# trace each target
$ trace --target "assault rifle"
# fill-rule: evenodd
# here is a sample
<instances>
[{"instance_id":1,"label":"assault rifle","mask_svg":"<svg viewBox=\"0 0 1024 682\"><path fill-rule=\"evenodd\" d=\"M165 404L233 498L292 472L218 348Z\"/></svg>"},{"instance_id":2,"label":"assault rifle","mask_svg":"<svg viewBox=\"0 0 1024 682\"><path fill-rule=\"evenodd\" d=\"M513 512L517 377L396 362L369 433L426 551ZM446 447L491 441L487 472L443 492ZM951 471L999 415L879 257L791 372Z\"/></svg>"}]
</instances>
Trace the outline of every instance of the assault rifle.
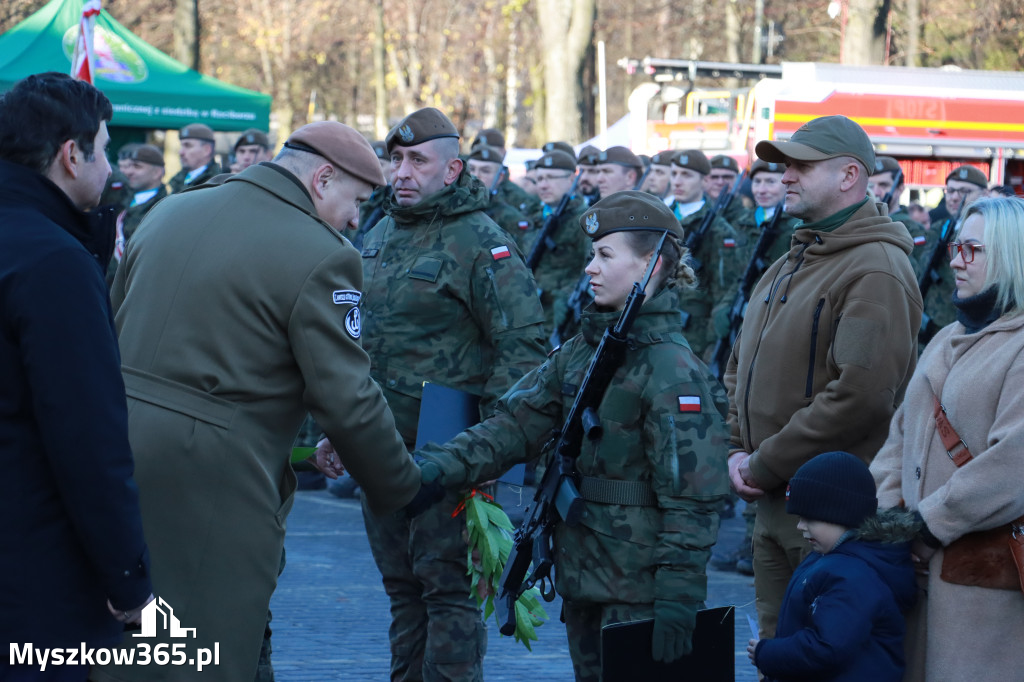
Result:
<instances>
[{"instance_id":1,"label":"assault rifle","mask_svg":"<svg viewBox=\"0 0 1024 682\"><path fill-rule=\"evenodd\" d=\"M959 222L950 217L946 219L939 231L937 240L926 260L926 266L919 279L918 283L922 299L924 300L930 287L942 280L941 267L948 267L948 245L958 230ZM926 344L938 330L938 325L924 312L918 338L921 343Z\"/></svg>"},{"instance_id":2,"label":"assault rifle","mask_svg":"<svg viewBox=\"0 0 1024 682\"><path fill-rule=\"evenodd\" d=\"M784 200L778 203L772 218L762 229L752 255L739 280L739 288L729 309L729 330L726 336L719 338L714 346L709 369L721 382L733 345L740 331L748 302L753 289L769 264L765 261L765 257L778 236L778 224L784 209Z\"/></svg>"},{"instance_id":3,"label":"assault rifle","mask_svg":"<svg viewBox=\"0 0 1024 682\"><path fill-rule=\"evenodd\" d=\"M502 183L508 176L509 171L506 166L502 165L499 170L489 190L491 197L496 196Z\"/></svg>"},{"instance_id":4,"label":"assault rifle","mask_svg":"<svg viewBox=\"0 0 1024 682\"><path fill-rule=\"evenodd\" d=\"M903 173L902 168L898 168L893 177L893 183L889 191L884 196L881 201L886 207L888 212L890 205L894 193L903 181Z\"/></svg>"},{"instance_id":5,"label":"assault rifle","mask_svg":"<svg viewBox=\"0 0 1024 682\"><path fill-rule=\"evenodd\" d=\"M526 591L539 584L540 591L546 602L555 599L551 572L553 565L553 529L560 520L568 526L578 525L586 504L578 490L576 464L584 438L595 440L601 437L603 429L596 411L615 373L624 361L628 343L628 335L646 297L645 291L667 236L667 230L659 242L645 272L642 282L635 282L618 319L613 326L606 329L585 373L581 384L562 427L552 438L553 449L542 479L537 487L534 499L525 512L524 520L515 533L511 550L500 579L495 605L501 633L507 636L514 634L516 627L516 600ZM534 569L527 577L532 559Z\"/></svg>"},{"instance_id":6,"label":"assault rifle","mask_svg":"<svg viewBox=\"0 0 1024 682\"><path fill-rule=\"evenodd\" d=\"M737 179L729 191L723 190L712 207L705 215L697 229L691 232L686 238L685 245L689 251L689 259L691 267L697 272L701 266L695 255L700 248L706 235L716 216L727 208L731 201L746 178L748 171L744 171Z\"/></svg>"},{"instance_id":7,"label":"assault rifle","mask_svg":"<svg viewBox=\"0 0 1024 682\"><path fill-rule=\"evenodd\" d=\"M540 260L548 250L554 250L558 245L552 237L558 226L558 221L575 195L580 176L578 172L574 177L571 187L562 197L558 205L544 221L537 237L526 258L526 264L531 270L535 270Z\"/></svg>"}]
</instances>

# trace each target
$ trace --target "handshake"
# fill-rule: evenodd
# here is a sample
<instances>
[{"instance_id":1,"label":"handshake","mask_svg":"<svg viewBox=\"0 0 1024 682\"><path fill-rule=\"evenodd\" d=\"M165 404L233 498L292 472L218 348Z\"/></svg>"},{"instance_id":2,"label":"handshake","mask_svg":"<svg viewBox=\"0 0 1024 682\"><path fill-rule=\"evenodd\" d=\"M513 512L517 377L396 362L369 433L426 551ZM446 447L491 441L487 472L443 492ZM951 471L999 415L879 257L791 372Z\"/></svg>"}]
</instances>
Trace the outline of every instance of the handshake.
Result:
<instances>
[{"instance_id":1,"label":"handshake","mask_svg":"<svg viewBox=\"0 0 1024 682\"><path fill-rule=\"evenodd\" d=\"M414 454L414 459L420 468L421 478L421 486L415 496L405 507L406 515L410 518L414 518L442 499L445 493L445 489L443 485L443 473L439 465ZM323 438L318 443L314 458L313 465L327 477L333 480L344 474L345 469L340 456L327 438Z\"/></svg>"}]
</instances>

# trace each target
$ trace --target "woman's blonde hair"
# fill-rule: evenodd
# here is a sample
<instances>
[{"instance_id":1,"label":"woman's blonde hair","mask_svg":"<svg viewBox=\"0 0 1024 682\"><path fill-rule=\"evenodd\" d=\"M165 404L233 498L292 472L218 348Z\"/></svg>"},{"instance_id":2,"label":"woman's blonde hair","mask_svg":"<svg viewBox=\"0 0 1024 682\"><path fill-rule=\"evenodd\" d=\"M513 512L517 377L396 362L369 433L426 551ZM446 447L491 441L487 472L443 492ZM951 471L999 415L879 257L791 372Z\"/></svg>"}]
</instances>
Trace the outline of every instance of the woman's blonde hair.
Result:
<instances>
[{"instance_id":1,"label":"woman's blonde hair","mask_svg":"<svg viewBox=\"0 0 1024 682\"><path fill-rule=\"evenodd\" d=\"M697 287L697 279L693 268L688 264L689 252L681 239L669 234L662 249L662 261L665 266L657 276L656 285L652 290L656 290L666 285L673 285L688 289ZM631 230L625 232L629 246L639 255L652 254L663 232L652 230Z\"/></svg>"},{"instance_id":2,"label":"woman's blonde hair","mask_svg":"<svg viewBox=\"0 0 1024 682\"><path fill-rule=\"evenodd\" d=\"M996 286L998 306L1008 313L1018 314L1024 311L1024 199L1004 197L984 198L969 205L964 220L976 214L981 216L984 221L983 240L987 262L987 268L984 289Z\"/></svg>"}]
</instances>

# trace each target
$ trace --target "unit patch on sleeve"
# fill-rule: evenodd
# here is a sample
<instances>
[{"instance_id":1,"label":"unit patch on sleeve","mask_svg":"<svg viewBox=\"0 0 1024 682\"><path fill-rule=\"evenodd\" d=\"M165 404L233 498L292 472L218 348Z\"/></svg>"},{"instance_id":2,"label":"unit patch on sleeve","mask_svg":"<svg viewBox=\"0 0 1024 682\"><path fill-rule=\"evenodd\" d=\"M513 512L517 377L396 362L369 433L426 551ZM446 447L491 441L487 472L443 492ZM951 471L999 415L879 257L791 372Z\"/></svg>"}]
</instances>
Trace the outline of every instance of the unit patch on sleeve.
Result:
<instances>
[{"instance_id":1,"label":"unit patch on sleeve","mask_svg":"<svg viewBox=\"0 0 1024 682\"><path fill-rule=\"evenodd\" d=\"M361 299L361 292L353 290L335 290L333 293L333 300L334 304L339 305L345 304L358 305Z\"/></svg>"},{"instance_id":2,"label":"unit patch on sleeve","mask_svg":"<svg viewBox=\"0 0 1024 682\"><path fill-rule=\"evenodd\" d=\"M679 412L701 412L701 396L678 396Z\"/></svg>"},{"instance_id":3,"label":"unit patch on sleeve","mask_svg":"<svg viewBox=\"0 0 1024 682\"><path fill-rule=\"evenodd\" d=\"M345 316L345 327L346 331L352 338L357 339L361 336L361 315L359 307L352 307Z\"/></svg>"},{"instance_id":4,"label":"unit patch on sleeve","mask_svg":"<svg viewBox=\"0 0 1024 682\"><path fill-rule=\"evenodd\" d=\"M500 260L511 256L508 246L501 246L490 249L491 253L494 260Z\"/></svg>"}]
</instances>

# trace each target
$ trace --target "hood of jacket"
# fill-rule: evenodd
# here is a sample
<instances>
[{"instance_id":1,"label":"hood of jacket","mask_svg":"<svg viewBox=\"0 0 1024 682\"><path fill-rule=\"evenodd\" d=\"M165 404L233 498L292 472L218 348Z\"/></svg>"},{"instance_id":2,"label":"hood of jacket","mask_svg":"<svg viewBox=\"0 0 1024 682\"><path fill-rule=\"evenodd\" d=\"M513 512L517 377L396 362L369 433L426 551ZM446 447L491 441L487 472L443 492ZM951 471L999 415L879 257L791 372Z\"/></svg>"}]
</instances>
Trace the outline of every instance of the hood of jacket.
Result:
<instances>
[{"instance_id":1,"label":"hood of jacket","mask_svg":"<svg viewBox=\"0 0 1024 682\"><path fill-rule=\"evenodd\" d=\"M866 520L857 530L854 538L837 546L832 552L857 557L869 565L891 590L901 611L905 612L915 603L917 592L916 582L910 556L910 543L922 524L912 511L897 508L882 511Z\"/></svg>"},{"instance_id":2,"label":"hood of jacket","mask_svg":"<svg viewBox=\"0 0 1024 682\"><path fill-rule=\"evenodd\" d=\"M630 345L647 345L661 341L662 337L672 333L681 333L682 321L678 297L675 287L663 287L645 301L628 334ZM613 311L599 310L592 304L584 311L581 322L581 333L587 344L596 347L599 343L605 330L614 325L621 315L621 311Z\"/></svg>"},{"instance_id":3,"label":"hood of jacket","mask_svg":"<svg viewBox=\"0 0 1024 682\"><path fill-rule=\"evenodd\" d=\"M399 224L428 223L440 217L451 217L486 209L490 201L490 193L480 180L463 169L456 181L435 193L425 197L419 202L411 206L401 206L396 203L393 191L389 186L383 205L384 211Z\"/></svg>"},{"instance_id":4,"label":"hood of jacket","mask_svg":"<svg viewBox=\"0 0 1024 682\"><path fill-rule=\"evenodd\" d=\"M912 253L914 247L913 240L903 224L891 220L886 213L884 205L876 202L867 201L843 224L831 230L824 231L798 225L793 235L791 245L791 258L794 252L806 261L819 257L825 257L867 243L889 243L899 248L907 254Z\"/></svg>"}]
</instances>

